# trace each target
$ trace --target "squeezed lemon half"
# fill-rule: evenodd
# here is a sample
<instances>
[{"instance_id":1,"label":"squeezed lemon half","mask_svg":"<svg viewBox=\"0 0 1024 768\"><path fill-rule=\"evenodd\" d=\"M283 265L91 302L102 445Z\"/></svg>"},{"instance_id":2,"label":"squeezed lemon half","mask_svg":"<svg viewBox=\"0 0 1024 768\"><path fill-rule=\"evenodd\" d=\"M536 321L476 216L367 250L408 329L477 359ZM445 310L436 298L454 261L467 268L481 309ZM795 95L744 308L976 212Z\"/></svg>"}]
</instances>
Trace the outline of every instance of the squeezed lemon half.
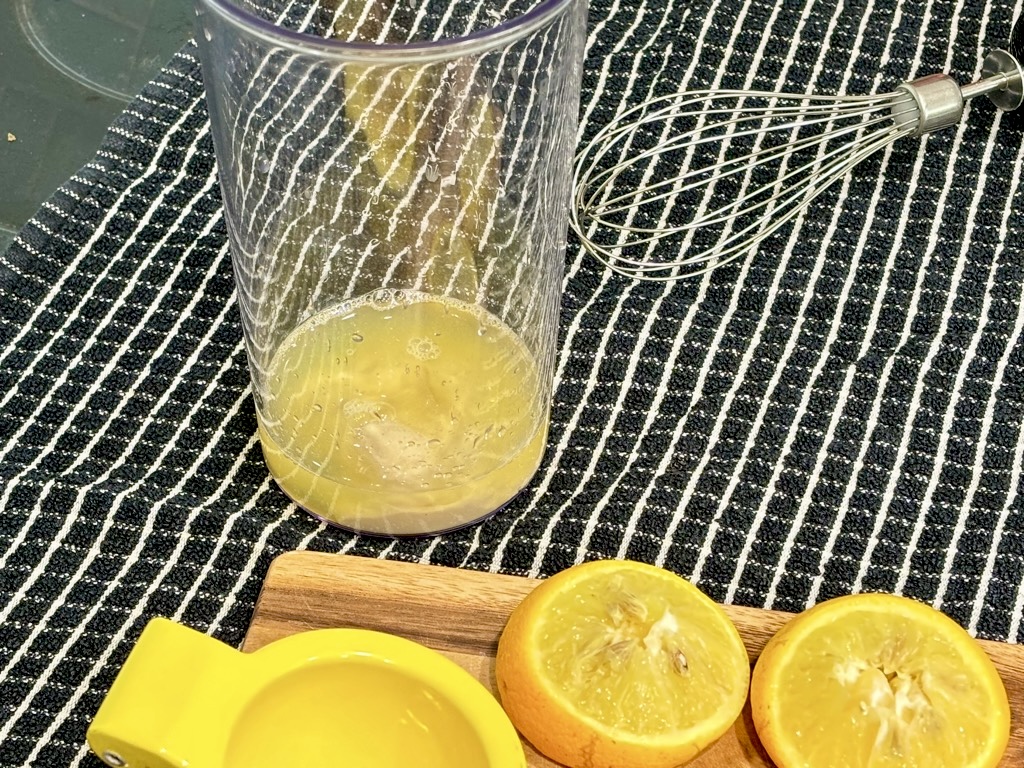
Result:
<instances>
[{"instance_id":1,"label":"squeezed lemon half","mask_svg":"<svg viewBox=\"0 0 1024 768\"><path fill-rule=\"evenodd\" d=\"M991 768L997 765L1008 743L1010 715L1006 692L996 668L979 644L959 625L934 608L907 598L884 594L862 594L829 600L795 617L768 642L754 669L751 685L751 702L754 725L766 750L780 768Z\"/></svg>"},{"instance_id":2,"label":"squeezed lemon half","mask_svg":"<svg viewBox=\"0 0 1024 768\"><path fill-rule=\"evenodd\" d=\"M542 582L513 612L498 644L495 678L502 703L516 727L544 755L571 768L674 768L692 759L731 727L745 704L749 680L749 659L737 630L723 610L695 586L664 569L636 562L608 560L576 565Z\"/></svg>"}]
</instances>

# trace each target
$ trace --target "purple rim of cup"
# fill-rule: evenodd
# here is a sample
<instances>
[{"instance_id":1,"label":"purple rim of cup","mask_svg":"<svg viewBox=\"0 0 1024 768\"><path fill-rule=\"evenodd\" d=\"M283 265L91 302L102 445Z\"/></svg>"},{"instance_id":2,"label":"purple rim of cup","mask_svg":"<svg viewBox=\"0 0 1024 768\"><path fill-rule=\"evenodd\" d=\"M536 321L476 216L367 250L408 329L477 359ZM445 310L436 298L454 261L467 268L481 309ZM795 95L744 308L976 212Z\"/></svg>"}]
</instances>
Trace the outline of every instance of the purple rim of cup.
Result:
<instances>
[{"instance_id":1,"label":"purple rim of cup","mask_svg":"<svg viewBox=\"0 0 1024 768\"><path fill-rule=\"evenodd\" d=\"M342 59L371 59L381 63L448 58L461 55L468 55L505 46L544 26L572 4L575 0L543 0L524 14L462 37L407 43L374 43L350 42L320 37L281 27L242 8L233 0L196 0L197 16L200 6L217 13L236 26L266 40L298 52Z\"/></svg>"}]
</instances>

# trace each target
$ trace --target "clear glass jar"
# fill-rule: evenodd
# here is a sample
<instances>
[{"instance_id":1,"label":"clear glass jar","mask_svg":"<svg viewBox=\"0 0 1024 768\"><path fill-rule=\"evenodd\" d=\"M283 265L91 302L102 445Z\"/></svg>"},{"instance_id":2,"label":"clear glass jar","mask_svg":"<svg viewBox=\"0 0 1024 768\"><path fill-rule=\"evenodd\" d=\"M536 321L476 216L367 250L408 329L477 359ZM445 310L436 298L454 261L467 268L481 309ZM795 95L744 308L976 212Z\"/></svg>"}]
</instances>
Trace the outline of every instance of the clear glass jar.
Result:
<instances>
[{"instance_id":1,"label":"clear glass jar","mask_svg":"<svg viewBox=\"0 0 1024 768\"><path fill-rule=\"evenodd\" d=\"M528 483L542 460L547 435L586 20L584 0L505 0L260 2L253 0L197 0L197 31L261 441L268 467L280 487L299 505L323 519L360 532L391 535L431 534L473 523L501 507Z\"/></svg>"}]
</instances>

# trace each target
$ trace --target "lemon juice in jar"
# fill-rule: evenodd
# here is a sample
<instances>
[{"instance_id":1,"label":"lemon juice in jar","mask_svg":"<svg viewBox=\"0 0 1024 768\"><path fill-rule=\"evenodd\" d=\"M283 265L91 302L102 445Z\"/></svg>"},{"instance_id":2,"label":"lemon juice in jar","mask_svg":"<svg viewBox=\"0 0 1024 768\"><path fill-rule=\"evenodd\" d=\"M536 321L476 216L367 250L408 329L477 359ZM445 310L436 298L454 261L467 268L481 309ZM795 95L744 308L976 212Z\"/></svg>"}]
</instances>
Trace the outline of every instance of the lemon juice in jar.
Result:
<instances>
[{"instance_id":1,"label":"lemon juice in jar","mask_svg":"<svg viewBox=\"0 0 1024 768\"><path fill-rule=\"evenodd\" d=\"M268 467L279 486L299 505L324 519L363 532L400 535L442 531L471 523L498 509L527 484L539 465L546 441L547 401L534 359L522 341L501 320L477 306L449 298L408 291L379 291L317 314L294 329L276 351L267 370L258 416L261 442Z\"/></svg>"}]
</instances>

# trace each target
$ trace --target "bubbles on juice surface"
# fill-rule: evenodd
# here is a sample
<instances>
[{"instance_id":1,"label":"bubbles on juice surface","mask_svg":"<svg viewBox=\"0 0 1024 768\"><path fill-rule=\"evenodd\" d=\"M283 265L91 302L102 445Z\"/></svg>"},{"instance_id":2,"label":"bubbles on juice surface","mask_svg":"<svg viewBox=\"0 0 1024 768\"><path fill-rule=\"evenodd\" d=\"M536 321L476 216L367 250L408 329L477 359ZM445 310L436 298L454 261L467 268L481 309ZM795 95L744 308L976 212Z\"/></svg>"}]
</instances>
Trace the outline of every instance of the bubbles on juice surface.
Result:
<instances>
[{"instance_id":1,"label":"bubbles on juice surface","mask_svg":"<svg viewBox=\"0 0 1024 768\"><path fill-rule=\"evenodd\" d=\"M424 361L436 359L441 353L439 346L433 339L425 337L415 337L410 339L407 348L409 355L415 359Z\"/></svg>"}]
</instances>

